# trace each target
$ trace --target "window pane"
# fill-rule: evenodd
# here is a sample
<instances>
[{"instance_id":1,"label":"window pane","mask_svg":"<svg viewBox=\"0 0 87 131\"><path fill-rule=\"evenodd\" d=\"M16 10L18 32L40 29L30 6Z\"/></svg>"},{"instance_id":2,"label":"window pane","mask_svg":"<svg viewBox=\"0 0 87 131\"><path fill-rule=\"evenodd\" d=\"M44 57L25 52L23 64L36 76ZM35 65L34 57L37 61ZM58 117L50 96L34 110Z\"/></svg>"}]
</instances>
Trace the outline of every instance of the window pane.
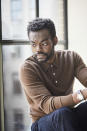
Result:
<instances>
[{"instance_id":1,"label":"window pane","mask_svg":"<svg viewBox=\"0 0 87 131\"><path fill-rule=\"evenodd\" d=\"M5 131L30 131L31 123L31 118L29 116L29 105L25 96L23 88L22 88L19 80L18 71L20 66L24 60L26 58L33 54L32 53L29 45L12 45L10 46L3 46L3 70L4 88L4 101L5 119Z\"/></svg>"},{"instance_id":2,"label":"window pane","mask_svg":"<svg viewBox=\"0 0 87 131\"><path fill-rule=\"evenodd\" d=\"M36 11L35 6L35 1L37 0L2 0L2 38L6 40L7 38L7 40L10 39L10 40L17 39L21 39L25 40L29 39L27 37L27 32L26 30L28 22L35 18L35 13L36 15L35 9Z\"/></svg>"},{"instance_id":3,"label":"window pane","mask_svg":"<svg viewBox=\"0 0 87 131\"><path fill-rule=\"evenodd\" d=\"M21 17L22 13L22 0L11 0L11 4L10 2L11 8L11 20L16 21L18 21L22 19L22 15Z\"/></svg>"},{"instance_id":4,"label":"window pane","mask_svg":"<svg viewBox=\"0 0 87 131\"><path fill-rule=\"evenodd\" d=\"M64 0L39 0L40 2L39 8L40 7L39 11L40 17L49 18L50 18L54 21L56 28L57 34L59 41L59 43L65 44L65 30L64 25L65 27L64 20Z\"/></svg>"}]
</instances>

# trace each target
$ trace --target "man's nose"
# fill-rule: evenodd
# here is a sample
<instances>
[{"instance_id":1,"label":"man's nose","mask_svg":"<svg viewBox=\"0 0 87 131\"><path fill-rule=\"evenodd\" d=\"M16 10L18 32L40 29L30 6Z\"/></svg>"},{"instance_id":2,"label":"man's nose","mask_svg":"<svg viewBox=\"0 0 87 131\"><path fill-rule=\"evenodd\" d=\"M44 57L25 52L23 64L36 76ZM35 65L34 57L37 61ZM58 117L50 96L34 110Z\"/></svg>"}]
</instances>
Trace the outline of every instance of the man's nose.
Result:
<instances>
[{"instance_id":1,"label":"man's nose","mask_svg":"<svg viewBox=\"0 0 87 131\"><path fill-rule=\"evenodd\" d=\"M41 44L38 44L36 49L38 53L39 52L43 49L42 48Z\"/></svg>"}]
</instances>

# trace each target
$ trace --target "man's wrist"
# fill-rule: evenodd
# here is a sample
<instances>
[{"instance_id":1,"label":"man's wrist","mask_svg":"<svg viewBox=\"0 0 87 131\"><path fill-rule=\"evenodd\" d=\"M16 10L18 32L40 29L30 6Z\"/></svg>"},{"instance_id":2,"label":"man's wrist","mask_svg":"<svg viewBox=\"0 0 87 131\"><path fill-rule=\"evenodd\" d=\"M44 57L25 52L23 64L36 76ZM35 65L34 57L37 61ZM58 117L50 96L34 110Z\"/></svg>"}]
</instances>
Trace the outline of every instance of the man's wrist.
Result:
<instances>
[{"instance_id":1,"label":"man's wrist","mask_svg":"<svg viewBox=\"0 0 87 131\"><path fill-rule=\"evenodd\" d=\"M80 89L79 91L78 89L77 94L77 98L79 101L83 101L84 99L84 97Z\"/></svg>"},{"instance_id":2,"label":"man's wrist","mask_svg":"<svg viewBox=\"0 0 87 131\"><path fill-rule=\"evenodd\" d=\"M82 90L78 90L78 91L72 94L73 100L75 104L77 104L84 100L85 100L83 95L81 91Z\"/></svg>"},{"instance_id":3,"label":"man's wrist","mask_svg":"<svg viewBox=\"0 0 87 131\"><path fill-rule=\"evenodd\" d=\"M86 92L87 89L83 89L81 90L80 90L84 98L85 101L87 98L87 90Z\"/></svg>"}]
</instances>

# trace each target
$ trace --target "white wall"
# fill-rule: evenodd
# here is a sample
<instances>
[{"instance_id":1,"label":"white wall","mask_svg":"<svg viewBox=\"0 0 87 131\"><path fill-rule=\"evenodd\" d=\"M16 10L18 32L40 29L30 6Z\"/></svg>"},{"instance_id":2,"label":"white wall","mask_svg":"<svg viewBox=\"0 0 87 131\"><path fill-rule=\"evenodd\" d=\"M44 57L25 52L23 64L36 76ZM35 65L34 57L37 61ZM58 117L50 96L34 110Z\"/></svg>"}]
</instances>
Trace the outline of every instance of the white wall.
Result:
<instances>
[{"instance_id":1,"label":"white wall","mask_svg":"<svg viewBox=\"0 0 87 131\"><path fill-rule=\"evenodd\" d=\"M87 0L68 0L68 32L69 48L71 50L73 50L79 53L82 57L86 64L87 64ZM77 87L81 85L76 85L78 84L74 85L77 86Z\"/></svg>"}]
</instances>

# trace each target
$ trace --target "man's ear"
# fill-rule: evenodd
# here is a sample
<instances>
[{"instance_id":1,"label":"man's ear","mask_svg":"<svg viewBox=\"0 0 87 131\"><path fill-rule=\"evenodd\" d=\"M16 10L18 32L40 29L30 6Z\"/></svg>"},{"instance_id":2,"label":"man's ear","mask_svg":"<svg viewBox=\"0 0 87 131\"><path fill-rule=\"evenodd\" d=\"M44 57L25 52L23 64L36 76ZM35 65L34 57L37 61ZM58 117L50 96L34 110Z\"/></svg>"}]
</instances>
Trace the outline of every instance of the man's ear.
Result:
<instances>
[{"instance_id":1,"label":"man's ear","mask_svg":"<svg viewBox=\"0 0 87 131\"><path fill-rule=\"evenodd\" d=\"M58 42L58 39L56 35L53 39L54 44L55 46Z\"/></svg>"}]
</instances>

